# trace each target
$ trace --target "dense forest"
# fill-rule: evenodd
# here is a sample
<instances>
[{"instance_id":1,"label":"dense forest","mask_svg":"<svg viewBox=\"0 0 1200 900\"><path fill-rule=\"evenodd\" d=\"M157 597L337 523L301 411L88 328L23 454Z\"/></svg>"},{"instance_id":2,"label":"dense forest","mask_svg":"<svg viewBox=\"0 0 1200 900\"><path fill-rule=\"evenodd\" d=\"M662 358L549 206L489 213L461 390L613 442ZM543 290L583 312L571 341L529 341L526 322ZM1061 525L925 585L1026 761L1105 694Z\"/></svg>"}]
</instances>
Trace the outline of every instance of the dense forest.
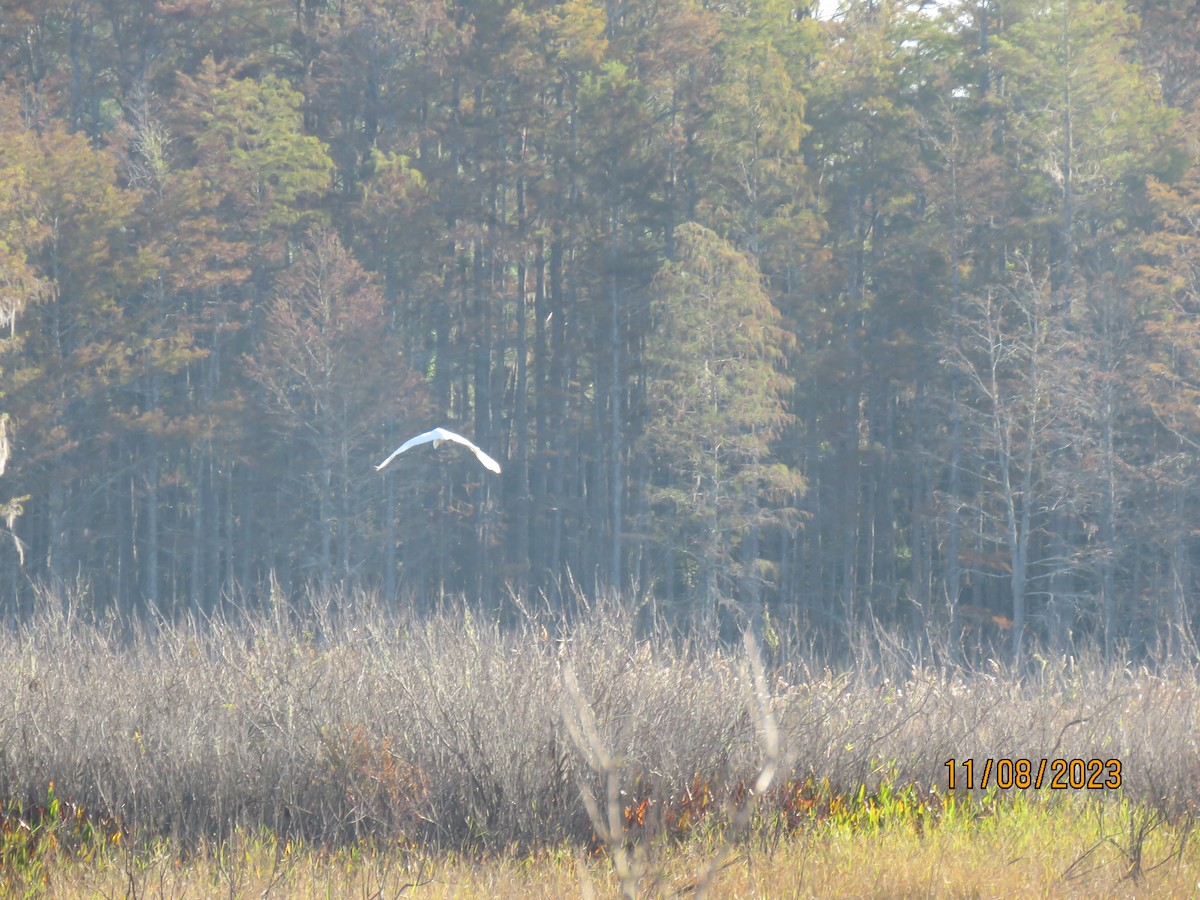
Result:
<instances>
[{"instance_id":1,"label":"dense forest","mask_svg":"<svg viewBox=\"0 0 1200 900\"><path fill-rule=\"evenodd\" d=\"M417 607L447 596L562 598L566 582L648 599L677 621L767 617L835 642L872 617L915 634L989 627L1057 649L1086 637L1110 648L1189 638L1200 574L1200 10L1198 0L849 0L822 14L790 0L5 0L0 30L0 607L17 619L43 586L86 591L101 610L179 614L283 592L368 590ZM502 475L485 472L462 447L420 448L378 473L373 468L403 439L437 424L461 431L502 462Z\"/></svg>"}]
</instances>

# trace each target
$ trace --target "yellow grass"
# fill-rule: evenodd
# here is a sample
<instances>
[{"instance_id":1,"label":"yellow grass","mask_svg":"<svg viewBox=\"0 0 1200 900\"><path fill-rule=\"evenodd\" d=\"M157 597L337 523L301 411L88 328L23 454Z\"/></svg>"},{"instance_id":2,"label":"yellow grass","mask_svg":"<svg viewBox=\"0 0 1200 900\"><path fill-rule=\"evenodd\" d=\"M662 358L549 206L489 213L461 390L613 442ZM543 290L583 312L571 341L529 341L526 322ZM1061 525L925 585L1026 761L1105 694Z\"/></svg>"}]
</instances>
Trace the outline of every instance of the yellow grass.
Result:
<instances>
[{"instance_id":1,"label":"yellow grass","mask_svg":"<svg viewBox=\"0 0 1200 900\"><path fill-rule=\"evenodd\" d=\"M775 846L759 838L728 850L725 863L713 876L706 896L726 898L891 897L1195 897L1200 879L1200 853L1185 824L1170 825L1150 811L1113 800L1102 803L1076 797L1007 802L985 817L948 815L937 823L910 820L879 828L832 819L781 839ZM28 868L26 880L11 872L0 874L0 894L57 897L100 896L225 897L331 897L504 898L619 897L622 893L608 860L573 847L471 860L452 853L434 857L404 848L329 850L282 843L268 836L242 836L183 858L166 844L135 850L108 846L86 863L60 848L47 852L40 867ZM697 841L685 847L650 849L638 896L689 896L721 847ZM1140 873L1132 871L1140 847Z\"/></svg>"}]
</instances>

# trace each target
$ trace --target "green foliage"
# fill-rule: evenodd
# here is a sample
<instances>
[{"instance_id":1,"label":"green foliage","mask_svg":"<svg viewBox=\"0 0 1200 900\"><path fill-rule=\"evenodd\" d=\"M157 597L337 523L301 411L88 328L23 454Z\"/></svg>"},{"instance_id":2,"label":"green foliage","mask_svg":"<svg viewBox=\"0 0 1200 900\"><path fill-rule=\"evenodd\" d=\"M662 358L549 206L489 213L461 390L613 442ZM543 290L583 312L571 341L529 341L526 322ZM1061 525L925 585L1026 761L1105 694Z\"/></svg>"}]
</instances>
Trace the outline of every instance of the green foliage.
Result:
<instances>
[{"instance_id":1,"label":"green foliage","mask_svg":"<svg viewBox=\"0 0 1200 900\"><path fill-rule=\"evenodd\" d=\"M52 780L45 789L45 800L27 805L10 799L0 811L0 888L6 896L36 897L56 879L59 869L67 859L86 865L104 866L111 850L121 845L124 833L114 820L96 814L73 802L59 798Z\"/></svg>"},{"instance_id":2,"label":"green foliage","mask_svg":"<svg viewBox=\"0 0 1200 900\"><path fill-rule=\"evenodd\" d=\"M803 21L793 20L791 8L772 3L755 4L744 11L729 11L723 29L719 79L712 89L713 112L701 137L711 156L713 189L706 190L702 203L714 206L713 219L722 233L754 255L769 271L786 267L797 249L795 236L813 227L805 216L808 182L800 148L811 127L805 120L805 97L795 80L799 73L795 60L812 47L812 38Z\"/></svg>"},{"instance_id":3,"label":"green foliage","mask_svg":"<svg viewBox=\"0 0 1200 900\"><path fill-rule=\"evenodd\" d=\"M3 95L0 100L0 199L0 252L0 270L5 274L0 286L0 331L11 328L21 312L28 304L45 299L49 292L45 281L31 265L29 256L46 236L47 224L36 219L37 199L32 179L36 171L38 150L36 136L22 126L11 97ZM4 393L0 387L0 401Z\"/></svg>"},{"instance_id":4,"label":"green foliage","mask_svg":"<svg viewBox=\"0 0 1200 900\"><path fill-rule=\"evenodd\" d=\"M1005 26L995 39L994 51L1008 123L1008 148L1013 166L1024 181L1022 192L1039 210L1032 218L1050 232L1062 232L1051 241L1051 252L1060 257L1071 252L1061 241L1084 242L1074 228L1081 226L1092 233L1107 227L1122 227L1146 176L1178 172L1179 156L1176 149L1175 113L1159 104L1156 88L1128 55L1135 23L1123 3L1085 0L1056 0L1052 2L1011 3L1006 9Z\"/></svg>"},{"instance_id":5,"label":"green foliage","mask_svg":"<svg viewBox=\"0 0 1200 900\"><path fill-rule=\"evenodd\" d=\"M677 230L677 259L665 263L653 285L654 327L647 344L649 414L644 439L645 451L661 474L649 497L668 509L676 549L705 560L707 598L715 599L717 566L732 568L735 540L749 528L788 523L794 500L804 487L803 478L783 464L772 461L772 446L789 420L785 402L792 383L782 370L787 339L780 318L749 259L708 229L690 222Z\"/></svg>"},{"instance_id":6,"label":"green foliage","mask_svg":"<svg viewBox=\"0 0 1200 900\"><path fill-rule=\"evenodd\" d=\"M584 71L593 68L604 58L607 48L605 7L594 0L566 0L560 4L547 5L540 15L538 20L541 30L535 39L543 45L559 70Z\"/></svg>"},{"instance_id":7,"label":"green foliage","mask_svg":"<svg viewBox=\"0 0 1200 900\"><path fill-rule=\"evenodd\" d=\"M329 188L333 163L320 139L305 134L302 111L303 96L279 76L269 74L260 79L229 77L210 57L194 83L191 105L195 116L186 122L203 179L203 190L215 196L218 205L227 204L226 215L232 215L241 228L248 226L264 235L272 229L290 226L308 216L304 202L313 200Z\"/></svg>"}]
</instances>

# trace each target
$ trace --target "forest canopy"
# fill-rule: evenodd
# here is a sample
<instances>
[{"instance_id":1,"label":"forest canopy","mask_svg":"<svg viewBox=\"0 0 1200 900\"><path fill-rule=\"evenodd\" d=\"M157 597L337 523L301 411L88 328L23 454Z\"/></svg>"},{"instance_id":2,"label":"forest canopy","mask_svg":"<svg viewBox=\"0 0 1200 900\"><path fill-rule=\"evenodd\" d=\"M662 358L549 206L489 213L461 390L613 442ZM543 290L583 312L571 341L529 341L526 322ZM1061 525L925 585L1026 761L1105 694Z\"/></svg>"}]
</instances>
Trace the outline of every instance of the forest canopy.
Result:
<instances>
[{"instance_id":1,"label":"forest canopy","mask_svg":"<svg viewBox=\"0 0 1200 900\"><path fill-rule=\"evenodd\" d=\"M649 599L678 621L772 617L835 644L871 617L918 633L982 623L1059 648L1081 638L1140 647L1167 633L1189 638L1200 573L1200 3L1099 0L844 0L834 10L775 0L463 0L12 0L0 13L0 610L16 619L42 587L86 586L99 608L170 615L254 600L266 586L366 589L418 606L443 596L558 595L565 580ZM406 437L439 424L463 432L504 464L496 477L451 448L413 454L379 475L372 466Z\"/></svg>"}]
</instances>

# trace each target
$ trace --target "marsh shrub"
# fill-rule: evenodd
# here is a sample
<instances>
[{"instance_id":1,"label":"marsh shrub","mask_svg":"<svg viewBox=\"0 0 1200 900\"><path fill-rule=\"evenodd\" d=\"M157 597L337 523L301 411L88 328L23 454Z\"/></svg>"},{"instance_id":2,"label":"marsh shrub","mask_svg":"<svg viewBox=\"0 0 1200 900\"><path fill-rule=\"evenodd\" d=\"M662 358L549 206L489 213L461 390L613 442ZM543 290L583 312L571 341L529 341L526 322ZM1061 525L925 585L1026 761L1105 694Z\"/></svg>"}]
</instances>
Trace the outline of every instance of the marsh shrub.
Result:
<instances>
[{"instance_id":1,"label":"marsh shrub","mask_svg":"<svg viewBox=\"0 0 1200 900\"><path fill-rule=\"evenodd\" d=\"M182 841L222 838L237 826L331 842L371 838L467 849L594 839L594 827L579 798L582 785L603 796L601 777L563 723L583 703L595 718L597 739L619 768L623 799L659 811L645 826L680 819L678 806L703 786L717 808L755 779L763 755L743 651L653 628L617 601L591 604L575 620L529 613L502 627L495 612L460 606L423 617L396 613L362 595L334 605L313 604L148 626L76 616L71 604L49 603L26 624L0 631L0 800L35 804L52 781L58 794L139 834L172 836ZM1022 677L914 666L878 658L813 672L784 647L768 672L770 707L778 725L783 761L775 785L812 779L850 793L887 782L944 791L949 758L1121 758L1126 792L1182 809L1197 803L1199 682L1193 669L1133 670L1098 661L1048 660ZM578 696L565 689L566 666L577 676Z\"/></svg>"}]
</instances>

